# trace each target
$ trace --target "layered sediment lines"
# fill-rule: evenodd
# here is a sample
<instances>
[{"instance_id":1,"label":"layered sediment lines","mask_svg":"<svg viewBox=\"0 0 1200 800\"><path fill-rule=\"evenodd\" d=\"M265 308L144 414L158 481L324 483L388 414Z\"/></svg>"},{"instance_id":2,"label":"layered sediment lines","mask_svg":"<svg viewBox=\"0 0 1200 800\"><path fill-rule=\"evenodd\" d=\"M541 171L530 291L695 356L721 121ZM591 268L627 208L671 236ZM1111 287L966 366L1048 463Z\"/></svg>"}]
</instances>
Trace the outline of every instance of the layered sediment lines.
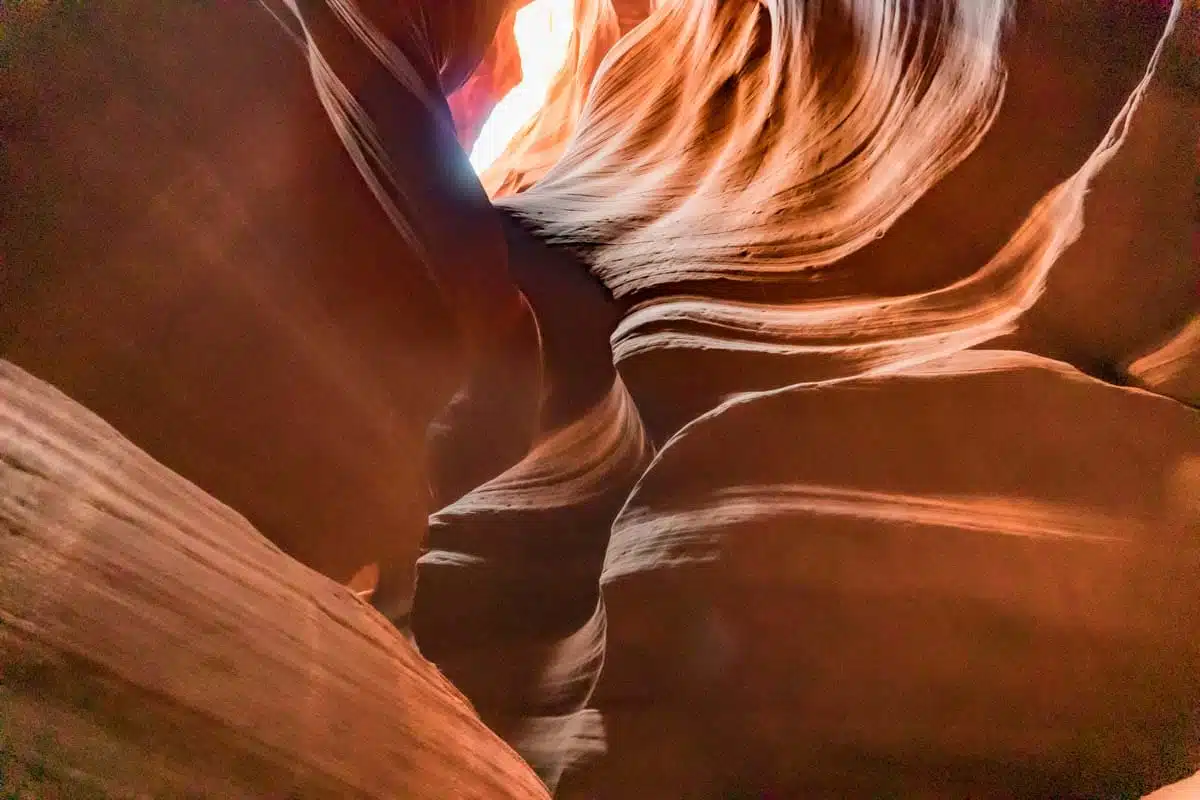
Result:
<instances>
[{"instance_id":1,"label":"layered sediment lines","mask_svg":"<svg viewBox=\"0 0 1200 800\"><path fill-rule=\"evenodd\" d=\"M540 239L574 253L630 308L613 337L615 356L653 439L665 444L614 523L602 580L607 633L604 670L591 701L602 715L607 753L562 778L561 795L721 796L725 793L899 792L1099 794L1150 790L1195 768L1198 651L1193 626L1179 622L1200 599L1195 573L1197 414L1171 401L1108 386L1062 363L1018 352L970 350L1011 331L1042 296L1053 267L1096 213L1109 243L1129 217L1168 204L1130 184L1145 156L1131 155L1105 195L1085 201L1088 188L1126 142L1179 8L1107 4L664 3L613 48L599 69L561 158L525 191L519 165L506 183L490 171L484 179L497 201ZM1108 275L1128 276L1138 302L1123 302L1111 276L1103 286L1143 331L1164 331L1197 308L1189 293L1159 297L1132 260L1140 250L1089 245L1072 270L1109 255ZM1135 381L1182 400L1191 350L1186 329L1177 340L1127 367ZM1186 252L1175 227L1190 216L1174 207L1166 220L1130 226L1169 254ZM1052 352L1053 328L1031 325L1005 343ZM535 127L566 129L549 107L509 152L537 149ZM592 734L559 743L580 758L597 750ZM1169 122L1187 109L1164 105L1161 80L1154 115ZM1161 264L1171 286L1187 280L1186 263ZM1178 146L1154 140L1137 144L1178 158ZM1117 327L1080 324L1098 342ZM1069 112L1071 126L1048 124L1052 108ZM1129 683L1140 688L1120 703L1110 696ZM1135 191L1150 207L1113 202ZM546 133L541 145L561 148L561 133ZM1101 357L1076 359L1093 373Z\"/></svg>"},{"instance_id":2,"label":"layered sediment lines","mask_svg":"<svg viewBox=\"0 0 1200 800\"><path fill-rule=\"evenodd\" d=\"M1128 366L1128 373L1137 384L1151 391L1175 398L1190 405L1200 407L1200 315L1192 319L1179 333L1161 346L1137 358Z\"/></svg>"},{"instance_id":3,"label":"layered sediment lines","mask_svg":"<svg viewBox=\"0 0 1200 800\"><path fill-rule=\"evenodd\" d=\"M1069 4L1049 8L1033 4L844 4L819 9L800 3L759 4L665 4L611 53L565 156L534 190L499 201L550 242L571 248L632 307L614 338L615 354L635 393L646 383L643 413L652 428L672 430L733 392L894 370L1005 334L1041 296L1051 266L1082 229L1085 189L1123 142L1148 83L1167 14L1138 4ZM1096 50L1105 52L1104 78L1077 80ZM1047 125L1049 108L1071 108L1072 126ZM1175 317L1196 303L1186 289L1171 295ZM1165 265L1176 288L1187 278L1186 265ZM1152 298L1134 309L1150 319L1164 303ZM1175 239L1175 252L1186 252L1189 243ZM721 47L706 44L721 31Z\"/></svg>"},{"instance_id":4,"label":"layered sediment lines","mask_svg":"<svg viewBox=\"0 0 1200 800\"><path fill-rule=\"evenodd\" d=\"M1171 39L1183 4L1027 0L681 0L576 2L577 32L543 109L478 183L458 143L478 121L466 96L511 84L510 3L292 0L277 8L299 47L331 131L315 150L346 149L328 181L360 181L337 197L371 220L346 262L395 258L397 274L422 274L422 294L377 279L370 304L341 303L336 320L365 307L425 319L435 287L454 326L454 370L433 358L387 371L389 353L419 349L432 325L362 330L312 325L323 353L356 352L357 405L342 397L333 414L372 424L357 446L392 444L368 495L394 474L405 521L435 498L412 599L413 525L380 526L390 616L413 629L418 645L560 797L890 796L1133 796L1182 778L1200 766L1200 417L1195 409L1196 305L1138 282L1188 283L1176 239L1188 212L1140 183L1172 188L1194 96L1167 102L1157 70L1166 47L1188 47L1195 29ZM363 654L361 697L314 693L317 679L293 678L373 759L389 741L372 702L409 710L387 665L416 658L395 635ZM509 770L509 757L452 698L433 692L447 710L430 723L435 751L456 729ZM333 736L305 721L319 712L263 702L275 736ZM1104 309L1115 288L1088 299L1076 287L1096 275L1137 282L1136 300ZM51 369L58 351L26 323L14 360ZM407 739L367 792L405 797ZM311 597L272 593L270 616L311 624ZM336 636L305 649L302 661L325 667L359 652ZM427 457L397 458L453 390ZM358 787L357 760L297 765ZM179 434L159 450L184 475L199 470ZM256 539L266 570L293 582L300 568ZM249 506L273 492L226 477L220 488ZM86 402L117 416L127 395L91 389ZM190 693L237 728L246 709ZM330 470L362 467L346 446L322 462ZM69 370L45 376L74 393L92 386ZM46 574L39 607L53 608L62 573ZM171 657L191 665L204 643L178 641ZM206 426L186 428L211 465ZM512 766L508 792L526 791L530 775ZM163 428L123 420L136 442ZM386 414L406 388L425 402ZM1052 326L1057 307L1071 314L1077 334ZM381 622L357 605L350 627ZM182 588L160 607L194 607ZM298 281L313 297L337 281ZM315 641L288 627L261 635ZM42 389L33 408L66 403ZM218 594L239 609L241 583ZM1138 125L1147 109L1166 134ZM1058 264L1077 277L1053 284Z\"/></svg>"},{"instance_id":5,"label":"layered sediment lines","mask_svg":"<svg viewBox=\"0 0 1200 800\"><path fill-rule=\"evenodd\" d=\"M1172 400L1101 383L1059 362L1006 351L969 351L903 374L767 393L704 417L663 448L614 524L602 581L609 620L605 668L593 699L608 732L608 755L564 785L562 796L586 797L612 786L636 786L646 795L715 796L737 791L788 797L830 793L865 796L935 792L935 796L1109 796L1147 791L1194 770L1200 666L1195 605L1200 596L1197 481L1200 432L1195 413Z\"/></svg>"},{"instance_id":6,"label":"layered sediment lines","mask_svg":"<svg viewBox=\"0 0 1200 800\"><path fill-rule=\"evenodd\" d=\"M286 556L236 514L141 452L93 414L8 362L0 362L0 648L3 780L6 790L38 797L119 796L289 797L544 798L548 795L531 770L476 717L459 692L381 617L351 593Z\"/></svg>"},{"instance_id":7,"label":"layered sediment lines","mask_svg":"<svg viewBox=\"0 0 1200 800\"><path fill-rule=\"evenodd\" d=\"M649 460L649 448L630 396L618 378L601 401L571 423L544 435L520 463L431 516L426 550L419 562L414 627L419 646L471 699L485 721L517 746L553 787L564 769L586 754L594 755L601 737L586 707L603 663L605 620L598 579L604 562L611 524Z\"/></svg>"}]
</instances>

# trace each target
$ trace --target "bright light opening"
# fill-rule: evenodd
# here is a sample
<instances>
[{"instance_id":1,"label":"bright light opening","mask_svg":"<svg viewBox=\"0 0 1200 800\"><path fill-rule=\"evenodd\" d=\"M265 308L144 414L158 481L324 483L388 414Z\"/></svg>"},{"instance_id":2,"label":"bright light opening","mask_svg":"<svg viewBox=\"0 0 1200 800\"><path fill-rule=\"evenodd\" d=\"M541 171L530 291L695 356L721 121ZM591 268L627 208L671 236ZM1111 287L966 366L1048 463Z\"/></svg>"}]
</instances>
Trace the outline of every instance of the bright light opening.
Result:
<instances>
[{"instance_id":1,"label":"bright light opening","mask_svg":"<svg viewBox=\"0 0 1200 800\"><path fill-rule=\"evenodd\" d=\"M573 13L574 0L535 0L515 14L514 31L522 72L521 82L503 97L494 108L482 128L470 155L470 161L477 174L482 174L503 152L519 131L532 120L545 103L554 78L565 65L574 22Z\"/></svg>"}]
</instances>

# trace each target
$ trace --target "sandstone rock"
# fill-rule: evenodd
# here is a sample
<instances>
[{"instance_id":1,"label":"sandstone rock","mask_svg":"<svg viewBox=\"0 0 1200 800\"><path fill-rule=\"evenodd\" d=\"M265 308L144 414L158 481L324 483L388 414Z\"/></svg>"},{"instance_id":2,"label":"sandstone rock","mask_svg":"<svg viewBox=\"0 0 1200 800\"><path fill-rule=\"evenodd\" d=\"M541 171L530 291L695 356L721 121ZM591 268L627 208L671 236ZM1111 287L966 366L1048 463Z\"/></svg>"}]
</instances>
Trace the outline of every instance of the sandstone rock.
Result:
<instances>
[{"instance_id":1,"label":"sandstone rock","mask_svg":"<svg viewBox=\"0 0 1200 800\"><path fill-rule=\"evenodd\" d=\"M485 180L502 211L492 208L455 142L465 103L512 80L503 27L513 2L268 1L282 25L239 9L158 15L142 0L123 0L81 16L100 44L46 34L97 82L124 87L113 104L85 80L64 78L56 91L1 75L16 143L18 205L63 222L54 238L27 212L1 232L17 257L0 275L21 301L1 308L2 351L97 411L153 455L238 509L287 550L366 594L379 568L375 601L407 625L413 562L429 496L435 500L412 620L420 646L562 797L883 796L1134 796L1197 768L1200 423L1194 410L1194 302L1176 292L1190 267L1177 245L1187 217L1177 206L1191 99L1168 93L1155 70L1181 3L1000 0L683 2L579 0L580 35L545 108ZM175 695L308 760L242 790L252 795L311 777L317 795L361 785L352 760L304 708L244 700L240 682L171 683ZM308 650L336 665L335 645L365 671L361 698L312 693L315 677L289 677L309 702L386 751L370 701L392 690L387 665L412 653L391 633L385 655L360 656L314 623L310 612L285 646L264 628L247 654ZM83 639L114 670L147 683L173 672L134 656L177 641L172 658L212 671L208 639L175 637L155 616L123 638ZM257 539L273 581L248 582L204 612L218 618L246 608L254 586L281 610L300 568ZM280 130L304 132L258 184L252 133L283 143ZM183 141L194 142L204 190L171 188ZM142 573L152 548L130 548L99 565L113 574ZM209 501L188 495L152 506L168 522ZM70 613L21 583L10 605ZM169 242L180 269L148 273L141 263ZM79 161L85 201L56 195ZM161 346L157 332L182 317L185 345ZM350 623L383 625L340 591ZM282 452L290 480L276 480L263 452ZM432 454L422 452L421 431L437 415ZM250 253L212 241L260 237ZM166 196L167 220L139 214ZM108 179L129 209L103 196ZM58 719L48 702L29 718ZM105 135L79 132L76 115Z\"/></svg>"},{"instance_id":2,"label":"sandstone rock","mask_svg":"<svg viewBox=\"0 0 1200 800\"><path fill-rule=\"evenodd\" d=\"M0 757L3 788L30 797L185 797L546 798L547 792L526 765L479 721L461 695L385 621L351 593L286 556L233 512L148 457L85 409L5 361L0 363Z\"/></svg>"},{"instance_id":3,"label":"sandstone rock","mask_svg":"<svg viewBox=\"0 0 1200 800\"><path fill-rule=\"evenodd\" d=\"M965 353L913 373L747 397L688 426L660 453L615 523L602 581L608 623L605 666L591 704L603 717L609 752L593 766L565 780L562 797L588 797L618 786L633 796L722 796L739 788L756 796L1110 797L1144 793L1194 770L1200 742L1200 509L1193 476L1200 453L1200 415L1168 399L1100 383L1058 362L998 351Z\"/></svg>"}]
</instances>

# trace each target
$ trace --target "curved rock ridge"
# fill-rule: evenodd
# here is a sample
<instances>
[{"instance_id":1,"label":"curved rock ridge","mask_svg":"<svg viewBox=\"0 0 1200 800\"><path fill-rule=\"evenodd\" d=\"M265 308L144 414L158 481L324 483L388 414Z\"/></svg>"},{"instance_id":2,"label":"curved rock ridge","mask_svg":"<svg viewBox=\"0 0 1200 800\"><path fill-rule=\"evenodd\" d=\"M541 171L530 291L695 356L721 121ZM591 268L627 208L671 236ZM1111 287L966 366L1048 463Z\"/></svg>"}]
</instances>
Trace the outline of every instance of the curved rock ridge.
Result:
<instances>
[{"instance_id":1,"label":"curved rock ridge","mask_svg":"<svg viewBox=\"0 0 1200 800\"><path fill-rule=\"evenodd\" d=\"M0 653L3 782L6 789L38 797L179 797L546 798L548 794L531 770L480 722L460 693L380 616L346 590L289 558L230 510L145 455L90 412L8 362L0 361Z\"/></svg>"},{"instance_id":2,"label":"curved rock ridge","mask_svg":"<svg viewBox=\"0 0 1200 800\"><path fill-rule=\"evenodd\" d=\"M1099 382L1059 362L1007 351L969 351L906 373L761 394L726 405L686 428L661 450L616 520L601 582L608 618L605 665L592 701L607 729L607 754L566 779L559 796L584 798L616 785L638 796L719 796L732 791L783 796L1136 796L1190 773L1200 748L1200 630L1194 610L1200 601L1200 416L1172 400Z\"/></svg>"},{"instance_id":3,"label":"curved rock ridge","mask_svg":"<svg viewBox=\"0 0 1200 800\"><path fill-rule=\"evenodd\" d=\"M255 49L272 22L239 4L166 15L142 0L79 9L102 45L49 36L68 56L55 94L30 89L45 53L0 75L2 93L60 103L0 104L2 132L14 131L16 206L0 282L0 354L55 384L334 579L377 573L373 601L457 687L459 695L378 614L282 555L237 514L167 471L53 390L11 367L0 372L2 514L20 534L0 543L6 693L12 717L51 723L128 757L98 760L68 740L59 777L152 793L264 796L295 786L302 796L546 796L533 774L482 726L491 726L560 797L1139 796L1200 767L1200 439L1192 381L1195 305L1141 297L1067 347L1048 320L1062 299L1042 294L1053 264L1074 253L1073 274L1153 278L1144 261L1183 276L1171 223L1148 222L1166 194L1123 215L1120 182L1172 185L1193 105L1156 103L1154 74L1184 3L1052 0L577 0L574 48L545 108L480 183L459 144L471 117L449 96L511 81L506 25L523 0L263 0L290 33ZM137 730L190 730L203 770L166 737L144 742ZM1144 136L1122 179L1087 188ZM16 737L13 751L31 775L41 740ZM28 198L40 190L55 213L49 238ZM1095 220L1112 236L1067 248ZM1150 232L1109 249L1124 224ZM416 540L432 503L416 587ZM133 85L110 98L87 82Z\"/></svg>"},{"instance_id":4,"label":"curved rock ridge","mask_svg":"<svg viewBox=\"0 0 1200 800\"><path fill-rule=\"evenodd\" d=\"M607 491L609 478L627 463L641 463L648 450L632 399L618 377L601 401L567 426L543 434L519 463L432 515L429 523L435 528L452 524L452 520L481 513L487 514L526 509L554 509L588 501Z\"/></svg>"},{"instance_id":5,"label":"curved rock ridge","mask_svg":"<svg viewBox=\"0 0 1200 800\"><path fill-rule=\"evenodd\" d=\"M822 9L819 4L787 0L762 3L664 2L609 55L569 149L533 193L511 201L549 241L604 249L593 260L593 270L620 296L668 283L778 275L826 264L852 250L863 235L873 236L978 143L1003 94L997 47L1007 3L924 4L921 11L905 14L901 4L847 3ZM810 228L796 220L821 216Z\"/></svg>"},{"instance_id":6,"label":"curved rock ridge","mask_svg":"<svg viewBox=\"0 0 1200 800\"><path fill-rule=\"evenodd\" d=\"M603 662L605 622L598 581L614 517L649 460L650 450L631 399L618 378L601 401L570 424L544 434L523 461L431 516L426 550L418 562L419 581L414 610L414 630L423 654L436 663L470 698L486 722L518 747L552 788L566 767L593 753L602 739L587 703Z\"/></svg>"},{"instance_id":7,"label":"curved rock ridge","mask_svg":"<svg viewBox=\"0 0 1200 800\"><path fill-rule=\"evenodd\" d=\"M1200 316L1194 318L1174 337L1157 349L1138 358L1129 365L1128 372L1137 383L1151 391L1172 397L1194 406L1200 406Z\"/></svg>"},{"instance_id":8,"label":"curved rock ridge","mask_svg":"<svg viewBox=\"0 0 1200 800\"><path fill-rule=\"evenodd\" d=\"M1117 150L1157 61L1164 36L1180 10L1177 3L1139 59L1140 76L1126 85L1105 126L1057 180L1044 183L1041 198L974 264L953 264L940 278L936 266L917 265L916 272L935 279L922 292L892 292L871 264L846 260L875 241L887 248L889 228L994 134L1010 136L1011 125L994 130L1006 103L1022 113L1022 98L1007 99L1002 41L1012 5L1004 2L855 3L823 4L780 0L766 3L664 3L609 53L566 153L537 186L501 202L548 242L576 249L614 293L635 305L613 339L619 363L661 349L775 353L815 361L829 377L892 369L969 346L1004 332L1038 297L1054 258L1079 234L1086 184ZM1014 23L1017 35L1031 36L1047 15L1034 12Z\"/></svg>"},{"instance_id":9,"label":"curved rock ridge","mask_svg":"<svg viewBox=\"0 0 1200 800\"><path fill-rule=\"evenodd\" d=\"M924 789L944 769L967 791L995 793L1016 787L1106 792L1125 781L1144 791L1176 777L1191 757L1192 723L1177 714L1196 700L1190 640L1140 608L1186 610L1197 598L1187 531L1198 512L1189 498L1193 413L1159 398L1144 408L1059 364L1016 353L963 351L1007 332L1041 294L1050 267L1082 230L1085 189L1122 145L1181 7L933 1L919 3L666 0L613 45L618 18L609 3L577 2L578 35L546 108L484 180L502 208L546 244L574 253L627 309L613 336L614 357L630 380L637 414L619 381L609 399L548 434L515 466L433 515L413 620L421 646L566 796L627 789L643 796L729 792L748 782L763 791ZM1057 445L1047 427L986 443L947 436L940 469L907 439L890 447L919 453L920 490L839 479L831 439L809 466L824 477L737 481L731 463L679 452L705 432L795 394L816 405L784 420L754 423L721 444L733 460L770 454L793 425L830 423L869 398L888 427L861 409L844 436L872 435L847 464L872 464L870 454L940 402L995 407L997 430L1034 413L1038 393L1067 395L1055 421L1103 390L1120 411L1166 425L1176 449L1154 456L1131 443L1124 491L1106 477L1104 494L1076 487L1067 465L1096 462L1103 443L1120 432L1116 412ZM866 652L900 646L867 620L877 602L912 640L950 655L942 666L903 652L876 674ZM1073 88L1070 75L1095 33L1116 30L1108 80L1090 91ZM351 92L328 111L369 131L347 142L365 154L386 151L387 133L366 109L358 122ZM912 568L911 582L897 581L874 550L824 576L859 532ZM1115 732L1102 698L1128 678L1148 688L1129 694L1130 731ZM789 520L830 527L829 547L807 555ZM1061 136L1044 124L1047 105L1063 102L1085 121ZM666 446L646 470L640 409L651 408L650 433ZM1066 574L1066 598L1044 589L1051 577L1027 572L1030 559ZM396 185L384 157L359 158L369 182ZM1014 629L1027 650L1011 665L990 671ZM1001 183L998 200L952 224L962 206ZM1096 595L1074 585L1093 572L1121 590ZM754 550L735 533L764 525L777 533ZM663 381L710 366L698 392ZM636 753L650 741L674 757L649 764ZM1127 658L1131 641L1161 649L1141 664ZM785 627L815 624L807 650ZM1096 682L1077 690L1068 679L1090 668ZM317 82L334 86L338 70L317 65ZM925 552L914 530L945 534ZM840 693L835 680L847 669L863 673ZM779 680L781 674L806 676L802 693ZM936 572L943 559L959 567L948 579ZM366 26L341 17L362 43ZM600 570L608 524L621 504ZM793 441L821 440L802 426ZM660 480L662 499L643 502ZM953 492L954 478L978 479Z\"/></svg>"},{"instance_id":10,"label":"curved rock ridge","mask_svg":"<svg viewBox=\"0 0 1200 800\"><path fill-rule=\"evenodd\" d=\"M458 143L446 95L465 82L484 56L509 3L490 0L445 4L436 8L420 3L403 5L374 0L284 0L303 30L302 43L319 100L357 169L407 247L444 294L471 354L489 353L489 340L510 330L514 321L528 313L504 266L503 232Z\"/></svg>"},{"instance_id":11,"label":"curved rock ridge","mask_svg":"<svg viewBox=\"0 0 1200 800\"><path fill-rule=\"evenodd\" d=\"M1028 351L1069 362L1098 377L1122 383L1138 379L1127 372L1132 362L1163 344L1200 314L1200 259L1194 177L1197 160L1196 116L1200 103L1200 5L1186 4L1120 151L1091 185L1085 203L1085 227L1080 237L1055 264L1049 275L1045 295L1019 320L1014 334L987 346Z\"/></svg>"}]
</instances>

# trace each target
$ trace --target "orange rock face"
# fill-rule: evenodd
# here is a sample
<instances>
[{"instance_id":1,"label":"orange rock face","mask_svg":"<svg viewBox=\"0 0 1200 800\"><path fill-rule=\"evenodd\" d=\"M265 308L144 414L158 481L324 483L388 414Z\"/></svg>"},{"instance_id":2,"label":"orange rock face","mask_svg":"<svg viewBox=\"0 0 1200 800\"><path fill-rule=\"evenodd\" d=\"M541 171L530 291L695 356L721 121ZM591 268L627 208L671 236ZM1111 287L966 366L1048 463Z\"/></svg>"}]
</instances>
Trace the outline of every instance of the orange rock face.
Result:
<instances>
[{"instance_id":1,"label":"orange rock face","mask_svg":"<svg viewBox=\"0 0 1200 800\"><path fill-rule=\"evenodd\" d=\"M0 364L0 545L0 660L4 788L20 797L279 797L544 798L548 795L533 773L476 718L460 694L383 619L350 593L284 555L228 508L163 468L90 413L43 383L5 362Z\"/></svg>"},{"instance_id":2,"label":"orange rock face","mask_svg":"<svg viewBox=\"0 0 1200 800\"><path fill-rule=\"evenodd\" d=\"M352 597L263 542L238 514L304 564L363 593L407 634L558 797L1117 797L1144 795L1200 769L1200 361L1194 199L1197 9L1185 3L1005 0L576 0L569 52L538 113L477 179L465 155L495 103L523 77L512 29L521 0L283 0L172 11L142 0L1 16L0 127L10 154L0 285L0 355L7 359L4 497L16 538L0 571L8 665L57 658L50 683L61 696L71 673L122 675L100 712L16 690L12 713L89 741L132 691L165 693L144 724L193 730L218 773L231 753L264 752L262 777L207 784L185 772L105 773L120 792L171 791L191 779L207 795L538 796L543 789L401 637ZM114 539L112 496L154 519ZM20 369L51 383L115 427L147 456ZM222 569L201 576L187 554L220 552ZM245 669L221 679L210 664L235 650ZM44 510L101 508L94 526ZM157 745L126 737L122 752L158 759ZM59 638L30 638L42 618Z\"/></svg>"}]
</instances>

